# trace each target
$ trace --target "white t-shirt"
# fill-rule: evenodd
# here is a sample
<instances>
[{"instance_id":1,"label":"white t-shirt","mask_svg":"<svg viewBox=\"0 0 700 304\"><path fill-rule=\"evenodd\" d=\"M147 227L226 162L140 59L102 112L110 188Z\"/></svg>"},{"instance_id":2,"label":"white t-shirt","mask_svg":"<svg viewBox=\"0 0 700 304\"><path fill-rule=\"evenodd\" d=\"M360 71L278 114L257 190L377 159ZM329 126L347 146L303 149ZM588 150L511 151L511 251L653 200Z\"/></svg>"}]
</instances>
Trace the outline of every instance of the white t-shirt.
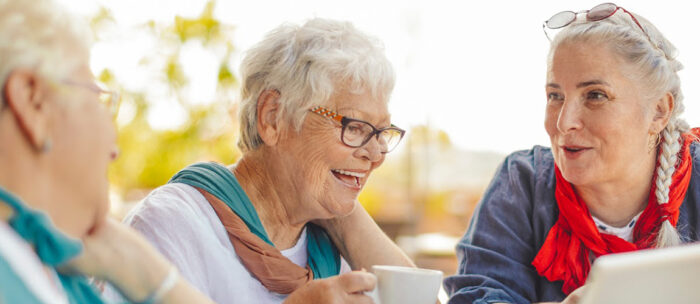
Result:
<instances>
[{"instance_id":1,"label":"white t-shirt","mask_svg":"<svg viewBox=\"0 0 700 304\"><path fill-rule=\"evenodd\" d=\"M32 293L43 303L56 303L56 304L69 303L60 281L55 271L51 268L45 267L41 262L39 258L30 245L5 222L0 220L0 255L4 259Z\"/></svg>"},{"instance_id":2,"label":"white t-shirt","mask_svg":"<svg viewBox=\"0 0 700 304\"><path fill-rule=\"evenodd\" d=\"M635 225L641 215L641 211L626 225L622 227L615 227L611 225L606 224L601 220L594 216L592 216L595 224L599 231L599 232L614 235L624 240L629 242L633 242L633 234Z\"/></svg>"},{"instance_id":3,"label":"white t-shirt","mask_svg":"<svg viewBox=\"0 0 700 304\"><path fill-rule=\"evenodd\" d=\"M218 303L281 303L287 296L269 291L247 271L239 259L218 216L203 195L194 188L185 184L174 183L165 185L153 191L127 215L124 221L140 232L163 254L177 267L181 274L185 278L195 287ZM297 243L292 247L280 252L298 266L307 267L307 248L306 229L304 229ZM344 258L341 262L341 274L351 270Z\"/></svg>"}]
</instances>

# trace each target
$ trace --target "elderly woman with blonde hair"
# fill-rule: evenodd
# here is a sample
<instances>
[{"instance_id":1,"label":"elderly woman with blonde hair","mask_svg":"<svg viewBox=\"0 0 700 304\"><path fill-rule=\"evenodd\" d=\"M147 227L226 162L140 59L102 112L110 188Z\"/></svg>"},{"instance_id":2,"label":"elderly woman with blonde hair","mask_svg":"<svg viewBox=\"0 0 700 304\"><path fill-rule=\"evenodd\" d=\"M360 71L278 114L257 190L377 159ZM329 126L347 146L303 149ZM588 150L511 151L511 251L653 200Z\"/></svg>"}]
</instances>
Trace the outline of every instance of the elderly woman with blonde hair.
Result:
<instances>
[{"instance_id":1,"label":"elderly woman with blonde hair","mask_svg":"<svg viewBox=\"0 0 700 304\"><path fill-rule=\"evenodd\" d=\"M241 69L242 87L240 111L241 135L239 143L244 155L236 164L229 166L212 163L197 163L176 174L169 183L155 190L128 215L124 221L141 232L165 255L173 262L190 282L219 303L368 303L372 300L361 292L374 288L375 277L363 271L350 271L349 264L355 269L369 268L373 264L413 265L411 261L387 238L356 199L372 172L382 164L387 153L396 147L404 134L403 130L391 124L388 102L394 83L394 72L379 42L354 28L350 23L314 18L300 26L287 24L277 28L246 53Z\"/></svg>"},{"instance_id":2,"label":"elderly woman with blonde hair","mask_svg":"<svg viewBox=\"0 0 700 304\"><path fill-rule=\"evenodd\" d=\"M103 303L96 289L88 283L86 276L107 281L116 286L129 301L141 303L207 303L212 302L187 283L169 262L135 232L127 227L107 219L108 199L107 165L116 157L115 132L109 112L115 110L116 94L98 86L89 68L88 24L78 22L49 0L0 0L0 81L2 92L0 99L0 303Z\"/></svg>"},{"instance_id":3,"label":"elderly woman with blonde hair","mask_svg":"<svg viewBox=\"0 0 700 304\"><path fill-rule=\"evenodd\" d=\"M700 172L694 166L700 165L700 148L697 142L698 129L691 130L680 116L684 108L678 72L682 66L676 58L676 49L649 21L612 3L605 3L583 12L566 11L556 14L545 23L546 29L562 29L551 41L546 82L545 128L551 140L551 148L537 146L528 151L516 152L506 158L476 210L467 233L457 247L460 264L458 274L446 279L445 286L451 296L449 303L527 303L545 301L575 301L595 259L603 255L649 248L666 247L699 240L700 226L700 189L697 182Z\"/></svg>"}]
</instances>

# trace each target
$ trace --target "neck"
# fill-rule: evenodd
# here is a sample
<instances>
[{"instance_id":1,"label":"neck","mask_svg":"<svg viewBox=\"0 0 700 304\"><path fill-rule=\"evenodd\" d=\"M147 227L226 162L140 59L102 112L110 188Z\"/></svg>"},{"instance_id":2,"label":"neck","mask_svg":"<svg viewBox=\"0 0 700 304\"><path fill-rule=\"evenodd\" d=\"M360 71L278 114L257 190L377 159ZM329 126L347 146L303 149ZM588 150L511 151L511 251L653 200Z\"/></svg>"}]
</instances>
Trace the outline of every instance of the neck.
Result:
<instances>
[{"instance_id":1,"label":"neck","mask_svg":"<svg viewBox=\"0 0 700 304\"><path fill-rule=\"evenodd\" d=\"M656 152L653 156L633 174L629 174L627 178L621 179L611 182L588 186L581 186L573 185L577 192L587 205L591 214L609 225L616 227L622 227L628 224L634 217L645 209L648 204L651 186L656 163Z\"/></svg>"},{"instance_id":2,"label":"neck","mask_svg":"<svg viewBox=\"0 0 700 304\"><path fill-rule=\"evenodd\" d=\"M0 187L18 197L23 203L32 208L37 209L45 209L45 206L41 203L46 201L43 195L46 192L41 190L46 187L46 174L42 171L39 157L34 149L22 138L17 129L12 123L13 121L6 114L10 111L0 111L0 169ZM7 221L14 211L6 202L0 201L0 220Z\"/></svg>"},{"instance_id":3,"label":"neck","mask_svg":"<svg viewBox=\"0 0 700 304\"><path fill-rule=\"evenodd\" d=\"M60 217L71 212L65 212L59 197L65 197L56 192L52 182L52 174L47 156L39 152L30 144L17 122L6 108L0 114L0 169L0 187L13 194L19 198L23 204L33 209L40 210L48 214L51 219L60 229L73 221ZM0 220L7 221L14 211L6 202L0 201Z\"/></svg>"},{"instance_id":4,"label":"neck","mask_svg":"<svg viewBox=\"0 0 700 304\"><path fill-rule=\"evenodd\" d=\"M281 250L293 247L296 243L306 223L312 219L305 215L303 207L295 193L291 178L285 178L285 176L266 151L260 151L266 148L260 148L255 151L247 152L232 170L240 184L254 206L264 228L275 247Z\"/></svg>"}]
</instances>

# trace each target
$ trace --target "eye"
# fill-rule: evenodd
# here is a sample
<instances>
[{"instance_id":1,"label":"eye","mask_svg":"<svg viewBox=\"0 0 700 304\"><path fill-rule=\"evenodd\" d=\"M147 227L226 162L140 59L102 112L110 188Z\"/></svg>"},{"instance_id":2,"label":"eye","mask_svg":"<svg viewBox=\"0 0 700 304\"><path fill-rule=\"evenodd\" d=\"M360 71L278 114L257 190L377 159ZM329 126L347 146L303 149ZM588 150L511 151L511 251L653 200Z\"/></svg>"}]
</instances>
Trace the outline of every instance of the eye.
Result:
<instances>
[{"instance_id":1,"label":"eye","mask_svg":"<svg viewBox=\"0 0 700 304\"><path fill-rule=\"evenodd\" d=\"M600 102L605 101L609 99L607 94L605 92L598 90L594 90L586 93L586 99L590 101Z\"/></svg>"},{"instance_id":2,"label":"eye","mask_svg":"<svg viewBox=\"0 0 700 304\"><path fill-rule=\"evenodd\" d=\"M356 124L348 124L346 128L346 132L350 132L356 134L362 133L363 131L361 126Z\"/></svg>"},{"instance_id":3,"label":"eye","mask_svg":"<svg viewBox=\"0 0 700 304\"><path fill-rule=\"evenodd\" d=\"M547 94L547 98L548 102L561 101L565 100L564 99L564 96L561 94L557 92L550 92Z\"/></svg>"}]
</instances>

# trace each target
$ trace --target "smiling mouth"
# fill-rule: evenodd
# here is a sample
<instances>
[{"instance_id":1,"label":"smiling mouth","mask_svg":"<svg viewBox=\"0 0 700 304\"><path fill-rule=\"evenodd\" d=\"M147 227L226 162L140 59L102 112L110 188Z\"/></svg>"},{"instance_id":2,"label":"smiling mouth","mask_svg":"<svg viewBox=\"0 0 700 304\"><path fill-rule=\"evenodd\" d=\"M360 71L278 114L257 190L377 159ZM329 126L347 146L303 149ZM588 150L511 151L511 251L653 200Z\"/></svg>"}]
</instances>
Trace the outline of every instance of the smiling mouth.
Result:
<instances>
[{"instance_id":1,"label":"smiling mouth","mask_svg":"<svg viewBox=\"0 0 700 304\"><path fill-rule=\"evenodd\" d=\"M584 154L582 153L591 149L590 147L572 146L561 146L561 147L564 151L564 153L570 157L575 157L579 155Z\"/></svg>"},{"instance_id":2,"label":"smiling mouth","mask_svg":"<svg viewBox=\"0 0 700 304\"><path fill-rule=\"evenodd\" d=\"M366 173L361 173L348 171L340 169L332 169L331 171L335 178L342 182L344 184L354 189L360 189L361 185L360 183L360 179L366 176Z\"/></svg>"}]
</instances>

